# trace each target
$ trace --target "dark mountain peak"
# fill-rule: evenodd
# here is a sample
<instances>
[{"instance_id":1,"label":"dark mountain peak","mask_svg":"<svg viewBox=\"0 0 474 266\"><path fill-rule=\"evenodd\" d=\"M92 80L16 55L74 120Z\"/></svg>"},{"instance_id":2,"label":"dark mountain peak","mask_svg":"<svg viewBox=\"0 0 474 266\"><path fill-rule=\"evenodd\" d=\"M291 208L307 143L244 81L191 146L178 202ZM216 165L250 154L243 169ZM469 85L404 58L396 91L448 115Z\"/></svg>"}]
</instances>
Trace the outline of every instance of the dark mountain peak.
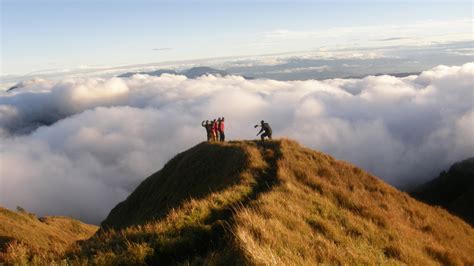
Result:
<instances>
[{"instance_id":1,"label":"dark mountain peak","mask_svg":"<svg viewBox=\"0 0 474 266\"><path fill-rule=\"evenodd\" d=\"M453 164L448 171L442 171L438 177L422 185L414 190L411 194L416 198L429 204L442 206L453 213L463 218L472 225L474 225L474 157L472 157Z\"/></svg>"},{"instance_id":2,"label":"dark mountain peak","mask_svg":"<svg viewBox=\"0 0 474 266\"><path fill-rule=\"evenodd\" d=\"M187 70L181 73L182 74L189 78L195 78L206 75L216 75L225 76L229 74L225 71L216 69L209 67L204 66L200 66L198 67L194 67Z\"/></svg>"},{"instance_id":3,"label":"dark mountain peak","mask_svg":"<svg viewBox=\"0 0 474 266\"><path fill-rule=\"evenodd\" d=\"M8 92L12 91L21 87L20 84L17 84L13 86L6 90Z\"/></svg>"},{"instance_id":4,"label":"dark mountain peak","mask_svg":"<svg viewBox=\"0 0 474 266\"><path fill-rule=\"evenodd\" d=\"M165 69L161 69L149 72L128 72L117 76L123 78L127 78L131 77L136 74L140 74L154 76L160 76L163 74L183 75L187 77L192 79L197 78L201 76L208 75L224 76L229 75L226 71L212 68L210 67L204 66L200 66L198 67L194 67L181 72L177 72L174 70Z\"/></svg>"},{"instance_id":5,"label":"dark mountain peak","mask_svg":"<svg viewBox=\"0 0 474 266\"><path fill-rule=\"evenodd\" d=\"M159 69L149 72L129 72L119 75L118 77L124 78L128 78L134 76L132 75L138 74L154 76L160 76L163 74L171 74L175 75L179 74L174 70L166 69Z\"/></svg>"}]
</instances>

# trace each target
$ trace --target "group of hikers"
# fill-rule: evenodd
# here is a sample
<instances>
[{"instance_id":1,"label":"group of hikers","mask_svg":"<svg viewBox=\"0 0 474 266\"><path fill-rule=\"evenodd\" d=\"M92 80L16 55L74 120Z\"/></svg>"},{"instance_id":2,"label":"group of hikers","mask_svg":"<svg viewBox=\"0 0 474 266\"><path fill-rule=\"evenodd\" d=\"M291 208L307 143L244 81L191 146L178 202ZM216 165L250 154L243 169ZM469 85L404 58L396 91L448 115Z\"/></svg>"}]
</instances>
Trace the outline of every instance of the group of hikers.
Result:
<instances>
[{"instance_id":1,"label":"group of hikers","mask_svg":"<svg viewBox=\"0 0 474 266\"><path fill-rule=\"evenodd\" d=\"M225 141L224 124L224 117L220 117L222 118L215 119L211 121L207 120L206 121L202 121L201 125L206 129L207 136L207 140L210 141Z\"/></svg>"},{"instance_id":2,"label":"group of hikers","mask_svg":"<svg viewBox=\"0 0 474 266\"><path fill-rule=\"evenodd\" d=\"M202 121L201 125L206 129L207 137L207 141L225 141L224 124L225 119L223 117L214 119L211 121L210 120ZM261 120L260 125L255 125L254 128L261 127L260 131L257 134L257 136L260 135L262 141L265 141L265 137L272 141L272 130L269 124L263 120Z\"/></svg>"}]
</instances>

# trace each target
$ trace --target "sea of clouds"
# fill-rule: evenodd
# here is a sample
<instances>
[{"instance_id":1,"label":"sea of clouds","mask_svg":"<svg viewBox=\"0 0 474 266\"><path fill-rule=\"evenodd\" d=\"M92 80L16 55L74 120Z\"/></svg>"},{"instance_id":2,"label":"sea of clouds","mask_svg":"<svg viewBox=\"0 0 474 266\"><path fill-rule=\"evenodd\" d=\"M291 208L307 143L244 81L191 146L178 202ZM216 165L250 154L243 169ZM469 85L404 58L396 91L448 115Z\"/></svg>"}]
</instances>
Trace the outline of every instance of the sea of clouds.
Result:
<instances>
[{"instance_id":1,"label":"sea of clouds","mask_svg":"<svg viewBox=\"0 0 474 266\"><path fill-rule=\"evenodd\" d=\"M400 78L389 76L371 76L361 79L341 79L297 81L280 81L264 79L247 80L239 76L205 76L195 79L165 74L159 77L136 75L130 78L78 78L55 81L39 79L22 84L18 89L0 94L0 205L12 208L21 206L40 215L67 215L97 224L145 178L162 167L175 154L197 144L205 139L205 131L200 125L202 120L224 116L226 120L226 135L228 139L254 139L256 131L252 126L263 119L271 124L276 138L285 137L294 139L305 145L356 164L396 186L405 187L427 181L454 162L474 155L474 62L459 66L439 66L415 76Z\"/></svg>"}]
</instances>

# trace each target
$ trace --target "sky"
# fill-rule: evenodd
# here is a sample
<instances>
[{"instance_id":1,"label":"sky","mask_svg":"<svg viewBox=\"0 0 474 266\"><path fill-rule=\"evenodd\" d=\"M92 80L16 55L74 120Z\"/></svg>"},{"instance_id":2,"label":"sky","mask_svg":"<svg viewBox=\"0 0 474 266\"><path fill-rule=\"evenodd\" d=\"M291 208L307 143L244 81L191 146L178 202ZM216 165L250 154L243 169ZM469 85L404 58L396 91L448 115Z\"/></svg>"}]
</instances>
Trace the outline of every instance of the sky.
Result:
<instances>
[{"instance_id":1,"label":"sky","mask_svg":"<svg viewBox=\"0 0 474 266\"><path fill-rule=\"evenodd\" d=\"M368 47L380 45L392 45L421 44L472 39L472 1L466 1L169 1L129 1L25 0L1 0L1 75L23 75L39 71L81 69L102 66L112 66L218 57L258 55L340 47Z\"/></svg>"}]
</instances>

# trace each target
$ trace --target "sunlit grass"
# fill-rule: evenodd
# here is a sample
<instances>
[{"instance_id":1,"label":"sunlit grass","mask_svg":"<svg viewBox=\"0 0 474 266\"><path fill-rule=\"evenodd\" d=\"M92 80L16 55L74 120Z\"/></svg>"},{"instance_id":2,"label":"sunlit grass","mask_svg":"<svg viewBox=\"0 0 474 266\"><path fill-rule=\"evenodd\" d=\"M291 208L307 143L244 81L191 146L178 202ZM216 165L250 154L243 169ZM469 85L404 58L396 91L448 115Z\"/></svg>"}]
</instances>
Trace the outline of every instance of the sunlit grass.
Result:
<instances>
[{"instance_id":1,"label":"sunlit grass","mask_svg":"<svg viewBox=\"0 0 474 266\"><path fill-rule=\"evenodd\" d=\"M175 157L162 170L143 182L127 200L114 209L104 224L105 228L87 241L77 243L55 257L45 257L43 261L66 262L70 264L127 265L180 263L187 265L216 264L313 265L317 263L340 264L427 265L435 264L456 265L474 264L474 230L467 224L443 210L420 203L358 168L324 154L304 148L289 140L267 142L265 146L257 142L238 142L201 144ZM32 258L24 255L28 248L19 246L5 256L7 261L20 263Z\"/></svg>"}]
</instances>

